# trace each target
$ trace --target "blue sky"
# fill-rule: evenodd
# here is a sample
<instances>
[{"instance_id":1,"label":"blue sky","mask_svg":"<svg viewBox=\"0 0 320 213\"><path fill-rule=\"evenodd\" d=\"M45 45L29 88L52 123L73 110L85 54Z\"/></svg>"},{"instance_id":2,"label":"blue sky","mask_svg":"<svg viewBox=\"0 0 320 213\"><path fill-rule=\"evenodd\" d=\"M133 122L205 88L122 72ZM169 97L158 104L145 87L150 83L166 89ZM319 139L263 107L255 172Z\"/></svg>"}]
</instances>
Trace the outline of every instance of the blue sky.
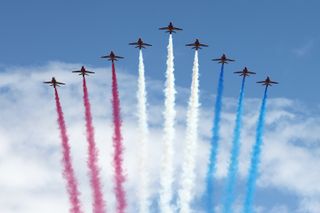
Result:
<instances>
[{"instance_id":1,"label":"blue sky","mask_svg":"<svg viewBox=\"0 0 320 213\"><path fill-rule=\"evenodd\" d=\"M319 89L318 79L320 75L318 69L319 65L318 54L320 50L320 30L316 27L320 18L320 2L315 0L303 1L299 0L267 1L199 1L195 2L177 1L97 1L69 0L44 1L38 0L22 1L2 0L0 4L0 22L1 26L0 53L0 65L34 65L43 64L49 61L60 61L72 63L81 63L85 65L103 65L104 62L99 59L100 55L113 50L127 58L118 64L130 72L136 72L138 52L126 45L141 36L146 41L155 45L145 51L145 58L147 77L163 80L164 76L167 36L156 28L167 25L171 20L178 26L184 28L183 32L175 35L174 40L176 63L177 84L187 88L191 79L191 73L193 53L183 45L197 38L211 46L201 51L200 56L201 89L210 92L215 92L219 66L209 60L214 57L219 56L224 52L237 60L236 64L230 65L226 68L226 96L237 96L240 85L240 79L230 73L247 66L259 74L249 80L247 94L251 97L261 97L263 90L253 83L264 78L267 74L282 83L271 91L271 97L284 97L303 100L310 105L318 105L320 96L314 95Z\"/></svg>"}]
</instances>

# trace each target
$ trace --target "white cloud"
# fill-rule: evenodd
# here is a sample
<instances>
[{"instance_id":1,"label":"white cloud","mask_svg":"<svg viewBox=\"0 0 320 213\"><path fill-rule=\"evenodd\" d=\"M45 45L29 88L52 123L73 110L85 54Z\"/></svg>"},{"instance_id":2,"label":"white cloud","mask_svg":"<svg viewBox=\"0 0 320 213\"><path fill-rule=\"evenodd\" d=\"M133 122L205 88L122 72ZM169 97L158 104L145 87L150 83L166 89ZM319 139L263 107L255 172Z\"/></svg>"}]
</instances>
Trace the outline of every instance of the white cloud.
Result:
<instances>
[{"instance_id":1,"label":"white cloud","mask_svg":"<svg viewBox=\"0 0 320 213\"><path fill-rule=\"evenodd\" d=\"M81 66L77 64L51 63L41 67L10 67L0 73L0 101L1 105L0 122L0 212L10 213L59 212L68 212L69 206L61 174L59 133L57 127L52 88L47 87L40 82L55 76L59 80L67 82L67 86L59 88L62 103L71 143L73 161L81 192L81 200L87 213L91 211L91 194L87 175L85 130L83 116L81 78L73 75L70 71ZM318 183L320 172L317 165L320 160L320 117L309 115L301 109L296 109L297 103L291 100L283 99L269 99L263 153L258 186L260 190L272 188L293 194L300 199L299 209L293 209L289 203L261 206L257 206L260 212L306 212L315 213L319 206L320 188ZM87 79L92 107L97 145L99 149L99 161L105 198L109 212L114 212L115 199L113 193L112 145L111 140L112 135L110 93L110 73L108 68L92 68L97 74ZM138 177L138 160L139 150L137 134L136 103L136 76L127 74L118 69L122 109L125 156L124 165L128 180L125 186L128 192L129 212L135 212ZM151 131L149 144L150 156L149 164L152 184L150 187L155 198L157 196L159 185L162 133L162 116L163 102L162 83L148 78L149 114ZM251 148L255 138L255 131L260 99L246 99L244 126L243 130L240 169L240 181L245 181L248 169ZM236 101L232 98L225 98L223 116L222 139L218 158L219 162L216 177L219 182L223 182L226 175L235 116L234 109ZM201 108L199 151L197 157L197 197L203 190L208 156L213 112L209 109ZM177 136L175 145L176 183L179 181L182 155L181 148L184 142L185 117L188 89L178 88L178 117ZM242 192L237 199L244 198ZM237 201L240 209L241 201Z\"/></svg>"},{"instance_id":2,"label":"white cloud","mask_svg":"<svg viewBox=\"0 0 320 213\"><path fill-rule=\"evenodd\" d=\"M309 40L302 45L294 49L293 48L293 52L296 56L301 57L305 56L306 55L311 51L315 44L314 40Z\"/></svg>"}]
</instances>

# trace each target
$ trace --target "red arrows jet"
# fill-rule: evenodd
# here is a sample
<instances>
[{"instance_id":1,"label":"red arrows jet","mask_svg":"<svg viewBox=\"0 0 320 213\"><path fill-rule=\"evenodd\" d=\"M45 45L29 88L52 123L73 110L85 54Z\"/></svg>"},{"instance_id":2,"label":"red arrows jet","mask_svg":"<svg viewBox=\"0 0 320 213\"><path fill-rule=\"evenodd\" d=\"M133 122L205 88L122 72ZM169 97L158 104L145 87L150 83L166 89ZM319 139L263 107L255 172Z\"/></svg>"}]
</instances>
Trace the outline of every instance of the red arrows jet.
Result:
<instances>
[{"instance_id":1,"label":"red arrows jet","mask_svg":"<svg viewBox=\"0 0 320 213\"><path fill-rule=\"evenodd\" d=\"M83 67L82 65L81 70L72 71L72 73L79 73L80 76L81 74L84 78L85 75L94 74L95 72L90 71L86 70L84 66Z\"/></svg>"},{"instance_id":2,"label":"red arrows jet","mask_svg":"<svg viewBox=\"0 0 320 213\"><path fill-rule=\"evenodd\" d=\"M49 84L51 85L49 86L54 86L52 87L56 88L56 86L65 85L65 83L60 82L56 81L55 77L52 77L52 79L53 80L44 82L42 83Z\"/></svg>"},{"instance_id":3,"label":"red arrows jet","mask_svg":"<svg viewBox=\"0 0 320 213\"><path fill-rule=\"evenodd\" d=\"M102 58L106 58L110 61L115 62L113 61L117 61L117 59L122 59L125 57L117 56L115 55L113 51L110 51L112 52L108 55L100 57Z\"/></svg>"},{"instance_id":4,"label":"red arrows jet","mask_svg":"<svg viewBox=\"0 0 320 213\"><path fill-rule=\"evenodd\" d=\"M246 67L241 71L237 71L233 73L238 74L240 74L240 76L246 77L250 75L251 74L257 74L254 72L252 72L247 69L247 67Z\"/></svg>"},{"instance_id":5,"label":"red arrows jet","mask_svg":"<svg viewBox=\"0 0 320 213\"><path fill-rule=\"evenodd\" d=\"M205 44L201 44L197 38L195 42L190 44L186 44L186 46L192 46L192 49L199 50L197 49L201 49L201 47L207 47L209 46Z\"/></svg>"},{"instance_id":6,"label":"red arrows jet","mask_svg":"<svg viewBox=\"0 0 320 213\"><path fill-rule=\"evenodd\" d=\"M161 30L166 30L166 32L172 34L172 33L176 33L176 31L180 31L183 29L175 27L174 27L171 21L167 27L162 27L158 29Z\"/></svg>"},{"instance_id":7,"label":"red arrows jet","mask_svg":"<svg viewBox=\"0 0 320 213\"><path fill-rule=\"evenodd\" d=\"M220 58L212 59L212 61L220 61L217 63L226 64L224 63L228 64L228 62L234 62L235 60L227 58L227 57L224 53Z\"/></svg>"},{"instance_id":8,"label":"red arrows jet","mask_svg":"<svg viewBox=\"0 0 320 213\"><path fill-rule=\"evenodd\" d=\"M147 48L144 46L153 46L150 44L144 43L140 37L137 42L129 43L129 45L135 45L136 47L134 48L140 48L138 49Z\"/></svg>"},{"instance_id":9,"label":"red arrows jet","mask_svg":"<svg viewBox=\"0 0 320 213\"><path fill-rule=\"evenodd\" d=\"M278 82L275 82L270 79L268 75L267 78L263 81L259 81L256 83L261 83L261 84L266 86L267 88L269 85L272 86L272 84L278 84Z\"/></svg>"}]
</instances>

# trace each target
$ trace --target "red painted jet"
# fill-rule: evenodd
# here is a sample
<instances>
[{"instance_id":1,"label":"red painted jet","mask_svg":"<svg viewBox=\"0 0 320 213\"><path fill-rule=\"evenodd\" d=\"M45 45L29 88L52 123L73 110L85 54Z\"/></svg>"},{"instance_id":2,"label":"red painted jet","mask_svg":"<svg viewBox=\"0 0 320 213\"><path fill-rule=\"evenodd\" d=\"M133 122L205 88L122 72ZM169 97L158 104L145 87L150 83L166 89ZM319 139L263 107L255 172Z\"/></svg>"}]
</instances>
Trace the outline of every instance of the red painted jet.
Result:
<instances>
[{"instance_id":1,"label":"red painted jet","mask_svg":"<svg viewBox=\"0 0 320 213\"><path fill-rule=\"evenodd\" d=\"M238 74L240 74L240 76L246 77L250 75L251 74L257 74L254 72L252 72L247 69L247 67L246 67L241 71L237 71L233 73Z\"/></svg>"},{"instance_id":2,"label":"red painted jet","mask_svg":"<svg viewBox=\"0 0 320 213\"><path fill-rule=\"evenodd\" d=\"M81 70L72 71L72 73L79 73L80 76L81 74L84 78L85 75L94 74L95 72L90 71L86 70L84 66L83 67L82 65Z\"/></svg>"},{"instance_id":3,"label":"red painted jet","mask_svg":"<svg viewBox=\"0 0 320 213\"><path fill-rule=\"evenodd\" d=\"M227 58L227 57L224 53L220 58L212 59L212 61L220 61L217 63L226 64L224 63L228 64L228 62L234 62L235 60Z\"/></svg>"},{"instance_id":4,"label":"red painted jet","mask_svg":"<svg viewBox=\"0 0 320 213\"><path fill-rule=\"evenodd\" d=\"M51 85L49 86L54 86L52 87L56 88L56 86L65 85L65 83L60 82L56 81L55 77L52 77L52 79L53 80L44 82L42 83L49 84Z\"/></svg>"},{"instance_id":5,"label":"red painted jet","mask_svg":"<svg viewBox=\"0 0 320 213\"><path fill-rule=\"evenodd\" d=\"M199 50L197 49L201 49L201 47L208 47L208 45L200 43L198 39L197 38L195 42L190 44L186 44L186 46L192 46L192 49Z\"/></svg>"},{"instance_id":6,"label":"red painted jet","mask_svg":"<svg viewBox=\"0 0 320 213\"><path fill-rule=\"evenodd\" d=\"M260 84L267 86L265 87L272 86L272 84L278 84L278 82L272 81L269 77L268 75L267 78L263 81L259 81L256 83L262 83Z\"/></svg>"},{"instance_id":7,"label":"red painted jet","mask_svg":"<svg viewBox=\"0 0 320 213\"><path fill-rule=\"evenodd\" d=\"M108 60L113 62L119 60L117 59L122 59L125 57L117 56L115 55L113 51L110 51L112 52L108 55L100 57L103 58L109 59Z\"/></svg>"},{"instance_id":8,"label":"red painted jet","mask_svg":"<svg viewBox=\"0 0 320 213\"><path fill-rule=\"evenodd\" d=\"M172 33L176 33L176 31L180 31L183 29L175 27L174 27L171 21L167 27L162 27L158 29L161 30L166 30L166 32L172 34Z\"/></svg>"},{"instance_id":9,"label":"red painted jet","mask_svg":"<svg viewBox=\"0 0 320 213\"><path fill-rule=\"evenodd\" d=\"M134 48L140 48L138 49L147 48L144 46L153 46L150 44L144 43L140 37L137 42L129 43L129 45L135 45L136 47Z\"/></svg>"}]
</instances>

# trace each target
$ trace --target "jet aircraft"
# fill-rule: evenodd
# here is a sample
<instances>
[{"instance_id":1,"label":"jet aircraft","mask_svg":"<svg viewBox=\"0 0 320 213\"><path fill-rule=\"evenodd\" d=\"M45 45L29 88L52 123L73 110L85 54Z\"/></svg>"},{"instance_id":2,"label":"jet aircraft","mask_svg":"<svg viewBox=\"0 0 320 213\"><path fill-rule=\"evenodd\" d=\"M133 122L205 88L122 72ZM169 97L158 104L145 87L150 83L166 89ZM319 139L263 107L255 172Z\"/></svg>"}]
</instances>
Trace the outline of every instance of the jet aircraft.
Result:
<instances>
[{"instance_id":1,"label":"jet aircraft","mask_svg":"<svg viewBox=\"0 0 320 213\"><path fill-rule=\"evenodd\" d=\"M228 64L228 62L234 62L235 60L227 58L227 57L224 53L220 58L212 59L212 61L220 61L217 63L226 64L224 63Z\"/></svg>"},{"instance_id":2,"label":"jet aircraft","mask_svg":"<svg viewBox=\"0 0 320 213\"><path fill-rule=\"evenodd\" d=\"M52 87L56 88L56 86L65 85L65 83L60 82L56 81L55 77L52 77L52 79L53 80L44 82L42 83L49 84L51 85L49 86L54 86Z\"/></svg>"},{"instance_id":3,"label":"jet aircraft","mask_svg":"<svg viewBox=\"0 0 320 213\"><path fill-rule=\"evenodd\" d=\"M208 45L200 43L198 39L197 38L195 42L190 44L186 44L186 46L192 46L192 49L199 50L197 49L201 49L201 47L208 47Z\"/></svg>"},{"instance_id":4,"label":"jet aircraft","mask_svg":"<svg viewBox=\"0 0 320 213\"><path fill-rule=\"evenodd\" d=\"M113 51L110 51L112 52L108 55L100 57L103 58L109 59L108 60L113 62L119 60L117 59L122 59L125 57L117 56L115 55Z\"/></svg>"},{"instance_id":5,"label":"jet aircraft","mask_svg":"<svg viewBox=\"0 0 320 213\"><path fill-rule=\"evenodd\" d=\"M136 47L134 48L140 48L138 49L147 48L144 46L153 46L150 44L144 43L140 37L137 42L129 43L129 45L135 45Z\"/></svg>"},{"instance_id":6,"label":"jet aircraft","mask_svg":"<svg viewBox=\"0 0 320 213\"><path fill-rule=\"evenodd\" d=\"M72 71L72 73L79 73L80 76L81 74L84 78L85 75L94 74L95 72L90 71L86 70L84 66L83 67L82 65L81 70Z\"/></svg>"},{"instance_id":7,"label":"jet aircraft","mask_svg":"<svg viewBox=\"0 0 320 213\"><path fill-rule=\"evenodd\" d=\"M238 74L240 74L240 76L246 77L252 74L257 74L254 72L252 72L247 69L247 67L246 67L241 71L237 71L233 73Z\"/></svg>"},{"instance_id":8,"label":"jet aircraft","mask_svg":"<svg viewBox=\"0 0 320 213\"><path fill-rule=\"evenodd\" d=\"M272 81L269 77L268 75L267 78L263 81L259 81L256 83L262 83L260 84L267 86L265 87L272 86L272 84L278 84L278 82Z\"/></svg>"},{"instance_id":9,"label":"jet aircraft","mask_svg":"<svg viewBox=\"0 0 320 213\"><path fill-rule=\"evenodd\" d=\"M183 29L175 27L174 27L171 21L167 27L162 27L158 29L161 30L166 30L166 32L172 34L172 33L176 33L176 31L180 31Z\"/></svg>"}]
</instances>

